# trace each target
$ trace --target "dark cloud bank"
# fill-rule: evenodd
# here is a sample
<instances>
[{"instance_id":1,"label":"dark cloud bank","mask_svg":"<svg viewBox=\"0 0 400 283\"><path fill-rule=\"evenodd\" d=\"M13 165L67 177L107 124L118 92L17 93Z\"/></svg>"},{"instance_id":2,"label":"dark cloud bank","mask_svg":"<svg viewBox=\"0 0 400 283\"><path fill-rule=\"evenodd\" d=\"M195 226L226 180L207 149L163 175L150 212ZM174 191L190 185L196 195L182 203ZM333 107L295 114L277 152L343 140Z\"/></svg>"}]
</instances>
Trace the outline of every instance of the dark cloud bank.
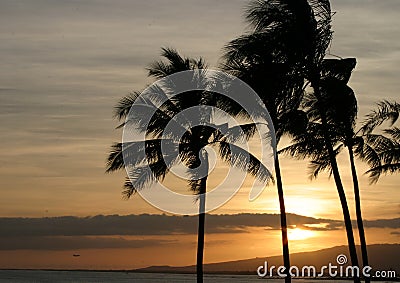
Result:
<instances>
[{"instance_id":1,"label":"dark cloud bank","mask_svg":"<svg viewBox=\"0 0 400 283\"><path fill-rule=\"evenodd\" d=\"M85 217L75 217L71 216L44 218L0 218L0 237L41 236L102 236L117 235L134 236L157 235L197 234L197 217L193 216L180 216L158 215L140 214L142 215L130 215L124 216L116 215ZM207 233L242 233L247 231L251 227L256 227L268 229L280 229L279 215L275 214L235 214L233 215L207 215ZM314 230L335 230L341 228L342 224L340 221L325 219L319 219L292 214L288 214L288 222L290 226L304 227ZM384 224L379 225L393 226L393 220L382 220ZM374 221L367 224L376 225Z\"/></svg>"},{"instance_id":2,"label":"dark cloud bank","mask_svg":"<svg viewBox=\"0 0 400 283\"><path fill-rule=\"evenodd\" d=\"M177 216L141 214L143 215L129 215L125 216L115 215L87 217L75 217L71 216L44 218L0 218L0 250L19 250L23 249L36 250L58 250L116 248L142 248L157 245L171 245L178 244L178 238L165 240L160 236L196 235L197 231L197 216ZM279 215L275 214L235 214L233 215L208 215L206 228L208 233L244 233L249 232L249 228L262 228L270 230L276 230L280 228ZM325 231L342 229L342 221L327 219L320 219L293 214L288 214L288 221L289 227L298 227L311 230ZM371 228L400 228L400 218L365 221L365 226ZM137 236L132 239L128 236Z\"/></svg>"},{"instance_id":3,"label":"dark cloud bank","mask_svg":"<svg viewBox=\"0 0 400 283\"><path fill-rule=\"evenodd\" d=\"M91 217L79 217L69 216L45 218L0 218L0 237L55 236L107 236L114 235L137 236L160 235L197 234L197 216L180 216L158 215L142 214L140 215L128 215L124 216L118 215L99 215ZM278 214L249 214L234 214L214 215L212 214L207 216L207 233L240 233L247 232L248 228L255 227L269 229L280 229L280 222ZM288 214L288 225L311 230L317 230L324 231L342 229L342 221L327 219L321 219L293 214ZM373 228L400 228L400 218L383 219L368 221L364 221L366 227Z\"/></svg>"}]
</instances>

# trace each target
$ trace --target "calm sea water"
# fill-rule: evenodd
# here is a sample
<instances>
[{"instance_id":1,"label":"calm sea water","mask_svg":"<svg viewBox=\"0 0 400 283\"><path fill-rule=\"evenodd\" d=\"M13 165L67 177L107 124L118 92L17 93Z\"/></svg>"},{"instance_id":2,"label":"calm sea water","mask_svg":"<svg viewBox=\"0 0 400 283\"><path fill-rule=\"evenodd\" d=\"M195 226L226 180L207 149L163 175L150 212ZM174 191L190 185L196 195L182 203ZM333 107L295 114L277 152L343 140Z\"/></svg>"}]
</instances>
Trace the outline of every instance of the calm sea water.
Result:
<instances>
[{"instance_id":1,"label":"calm sea water","mask_svg":"<svg viewBox=\"0 0 400 283\"><path fill-rule=\"evenodd\" d=\"M65 283L69 282L96 283L108 283L117 282L122 283L126 282L151 283L159 283L163 282L168 283L181 283L186 282L191 283L196 281L195 275L191 274L173 274L151 273L136 273L114 272L71 271L50 271L28 270L0 270L0 282L25 283L51 283L56 282ZM261 279L254 275L205 275L205 282L219 283L223 283L227 282L232 283L264 282L269 283L280 283L284 282L283 280L269 279ZM300 283L310 283L322 282L324 281L306 280L301 279L293 281ZM353 282L351 281L337 281L329 280L328 283L343 282Z\"/></svg>"}]
</instances>

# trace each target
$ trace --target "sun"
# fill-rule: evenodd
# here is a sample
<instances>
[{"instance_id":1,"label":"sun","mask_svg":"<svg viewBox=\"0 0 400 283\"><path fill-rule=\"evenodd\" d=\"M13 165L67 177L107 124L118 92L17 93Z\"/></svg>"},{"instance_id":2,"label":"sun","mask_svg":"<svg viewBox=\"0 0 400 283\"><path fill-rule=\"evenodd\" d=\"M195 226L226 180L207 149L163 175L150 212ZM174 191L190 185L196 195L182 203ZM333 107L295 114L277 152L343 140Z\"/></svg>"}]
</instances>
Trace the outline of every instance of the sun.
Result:
<instances>
[{"instance_id":1,"label":"sun","mask_svg":"<svg viewBox=\"0 0 400 283\"><path fill-rule=\"evenodd\" d=\"M289 241L292 240L304 240L315 236L315 234L313 231L300 229L301 228L297 228L293 229L289 229L288 232L288 237Z\"/></svg>"}]
</instances>

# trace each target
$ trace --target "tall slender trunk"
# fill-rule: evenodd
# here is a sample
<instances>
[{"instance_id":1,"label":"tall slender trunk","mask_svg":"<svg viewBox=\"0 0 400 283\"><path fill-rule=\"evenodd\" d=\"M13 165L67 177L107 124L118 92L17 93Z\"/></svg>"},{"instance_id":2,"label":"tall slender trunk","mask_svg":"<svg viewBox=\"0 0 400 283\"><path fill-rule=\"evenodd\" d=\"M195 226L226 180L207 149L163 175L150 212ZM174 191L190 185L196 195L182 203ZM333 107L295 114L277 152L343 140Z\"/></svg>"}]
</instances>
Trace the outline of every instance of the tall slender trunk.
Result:
<instances>
[{"instance_id":1,"label":"tall slender trunk","mask_svg":"<svg viewBox=\"0 0 400 283\"><path fill-rule=\"evenodd\" d=\"M359 234L363 265L364 267L369 265L368 260L367 246L366 241L363 223L361 207L360 191L357 173L354 160L354 156L353 147L349 144L348 149L350 160L354 191L355 203L356 209L357 225ZM366 276L365 281L366 282L370 282L370 278Z\"/></svg>"},{"instance_id":2,"label":"tall slender trunk","mask_svg":"<svg viewBox=\"0 0 400 283\"><path fill-rule=\"evenodd\" d=\"M278 196L279 198L280 212L281 230L282 240L283 258L286 276L285 279L285 283L290 283L291 279L289 271L290 271L290 261L288 241L287 230L287 224L285 206L282 180L278 155L277 155L275 159L275 167L277 186Z\"/></svg>"},{"instance_id":3,"label":"tall slender trunk","mask_svg":"<svg viewBox=\"0 0 400 283\"><path fill-rule=\"evenodd\" d=\"M331 139L328 130L327 119L325 110L323 104L322 100L322 96L320 92L319 79L312 82L312 86L314 90L314 94L319 102L319 110L321 118L322 128L325 144L327 148L332 170L340 201L342 208L344 221L347 237L349 250L351 261L352 266L359 266L354 237L353 232L352 224L344 188L341 179L335 154L331 143ZM354 277L354 283L360 283L360 277Z\"/></svg>"},{"instance_id":4,"label":"tall slender trunk","mask_svg":"<svg viewBox=\"0 0 400 283\"><path fill-rule=\"evenodd\" d=\"M197 255L197 262L196 267L197 279L197 283L203 283L203 265L204 249L205 227L205 213L206 189L206 185L207 177L201 179L199 199L199 213L198 232Z\"/></svg>"},{"instance_id":5,"label":"tall slender trunk","mask_svg":"<svg viewBox=\"0 0 400 283\"><path fill-rule=\"evenodd\" d=\"M349 211L346 197L343 185L340 176L337 164L335 155L331 143L329 142L328 149L328 153L331 161L332 169L341 204L342 208L347 237L348 241L349 250L351 261L352 266L359 266L354 237L350 214ZM360 282L360 277L355 277L353 282Z\"/></svg>"}]
</instances>

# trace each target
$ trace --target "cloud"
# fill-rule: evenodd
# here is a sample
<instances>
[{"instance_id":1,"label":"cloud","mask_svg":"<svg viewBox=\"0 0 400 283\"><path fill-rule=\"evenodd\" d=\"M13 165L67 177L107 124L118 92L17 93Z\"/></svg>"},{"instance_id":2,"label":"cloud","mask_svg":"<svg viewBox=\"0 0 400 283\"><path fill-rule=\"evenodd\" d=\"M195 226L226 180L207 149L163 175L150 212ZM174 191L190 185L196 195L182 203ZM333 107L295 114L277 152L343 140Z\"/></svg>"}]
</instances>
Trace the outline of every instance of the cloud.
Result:
<instances>
[{"instance_id":1,"label":"cloud","mask_svg":"<svg viewBox=\"0 0 400 283\"><path fill-rule=\"evenodd\" d=\"M156 245L173 245L178 243L177 235L196 235L198 218L194 216L178 216L141 214L143 215L128 215L124 216L116 215L99 215L91 217L76 217L70 216L46 218L0 218L0 250L19 250L23 249L36 250L66 250L118 248L137 248L150 247ZM280 216L276 214L254 214L245 213L237 214L207 215L206 234L220 234L249 233L251 228L263 228L267 230L280 230ZM288 228L299 228L317 231L329 231L342 229L343 225L341 221L326 219L320 219L293 214L287 214ZM365 227L370 228L398 228L400 219L365 220ZM219 240L208 243L213 245L220 244ZM399 234L395 230L392 234Z\"/></svg>"},{"instance_id":2,"label":"cloud","mask_svg":"<svg viewBox=\"0 0 400 283\"><path fill-rule=\"evenodd\" d=\"M366 227L373 228L392 228L397 229L395 228L400 228L400 218L395 218L393 219L381 219L369 221L368 220L364 220L364 224Z\"/></svg>"},{"instance_id":3,"label":"cloud","mask_svg":"<svg viewBox=\"0 0 400 283\"><path fill-rule=\"evenodd\" d=\"M128 215L124 216L116 215L99 215L91 217L76 217L70 216L46 218L0 218L0 237L31 237L64 236L108 236L112 235L133 236L162 235L188 235L197 233L197 222L198 220L196 216L178 216L141 214L143 215ZM225 214L217 215L213 214L207 215L207 233L213 233L217 234L226 233L245 233L249 231L249 228L263 228L271 230L276 230L280 229L280 216L277 214L256 214L244 213L242 214ZM311 230L324 231L342 229L342 221L326 219L320 219L293 214L287 214L288 226ZM365 226L371 228L395 228L399 227L399 218L395 219L385 219L370 221L365 221Z\"/></svg>"}]
</instances>

